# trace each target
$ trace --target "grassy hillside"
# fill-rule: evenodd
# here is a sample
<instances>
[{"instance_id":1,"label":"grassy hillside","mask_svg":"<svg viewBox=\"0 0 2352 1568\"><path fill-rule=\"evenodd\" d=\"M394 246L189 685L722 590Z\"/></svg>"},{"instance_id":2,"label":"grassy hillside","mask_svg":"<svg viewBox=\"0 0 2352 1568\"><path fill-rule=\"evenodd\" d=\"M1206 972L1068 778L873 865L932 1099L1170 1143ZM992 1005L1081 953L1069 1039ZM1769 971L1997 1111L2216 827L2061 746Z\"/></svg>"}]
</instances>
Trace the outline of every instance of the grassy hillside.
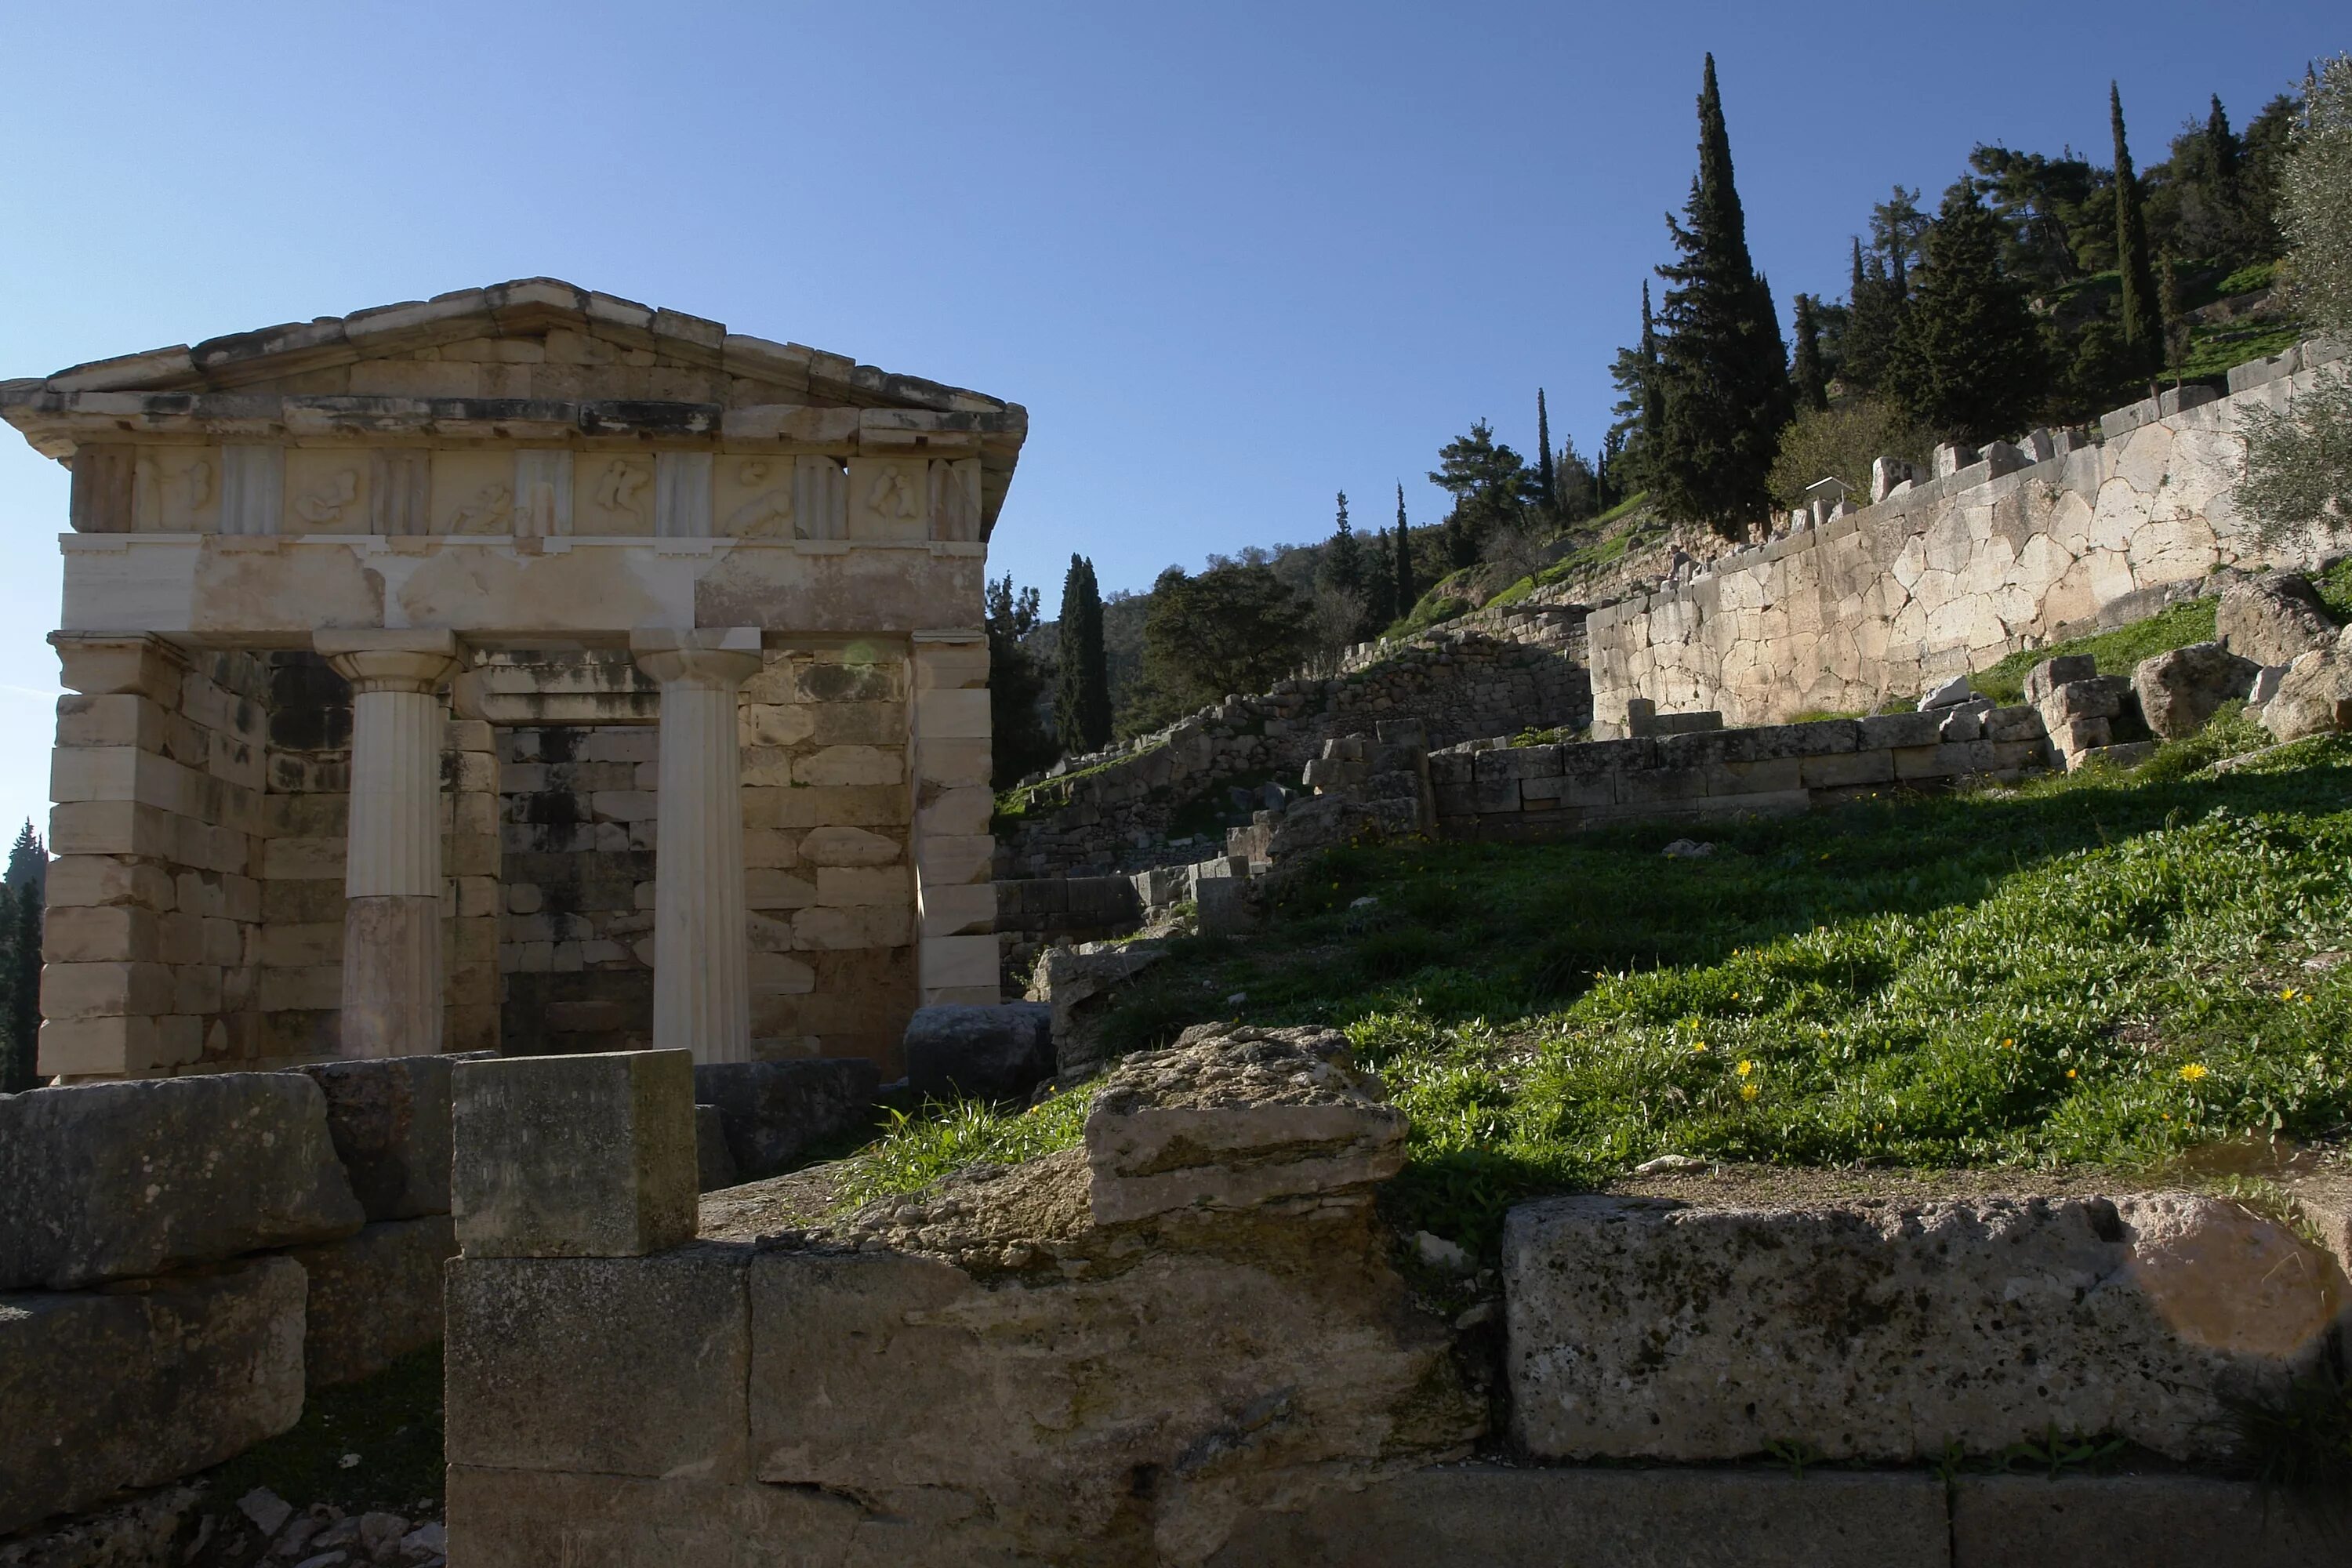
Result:
<instances>
[{"instance_id":1,"label":"grassy hillside","mask_svg":"<svg viewBox=\"0 0 2352 1568\"><path fill-rule=\"evenodd\" d=\"M2095 773L1960 797L1875 800L1804 817L1706 828L1712 856L1675 859L1660 852L1689 827L1634 827L1538 847L1431 845L1336 853L1292 889L1276 918L1246 941L1190 941L1121 996L1108 1027L1128 1048L1165 1043L1186 1024L1221 1016L1342 1026L1413 1119L1412 1164L1387 1197L1399 1221L1484 1244L1517 1197L1601 1182L1661 1152L1808 1165L2153 1164L2191 1156L2258 1164L2277 1140L2342 1139L2352 1109L2352 738L2309 741L2217 776L2200 764L2262 737L2234 717L2128 775ZM1076 1139L1082 1092L1010 1119L966 1106L915 1120L866 1156L861 1189L910 1186L969 1159L1012 1157Z\"/></svg>"}]
</instances>

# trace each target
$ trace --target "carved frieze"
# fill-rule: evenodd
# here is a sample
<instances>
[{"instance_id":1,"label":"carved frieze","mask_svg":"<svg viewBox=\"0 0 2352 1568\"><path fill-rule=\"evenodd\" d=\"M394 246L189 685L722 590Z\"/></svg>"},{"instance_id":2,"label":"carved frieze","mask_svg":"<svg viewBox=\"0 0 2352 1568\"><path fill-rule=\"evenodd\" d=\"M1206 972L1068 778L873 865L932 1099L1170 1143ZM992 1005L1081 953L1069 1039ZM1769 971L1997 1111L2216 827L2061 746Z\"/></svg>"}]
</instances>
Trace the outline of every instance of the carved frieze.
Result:
<instances>
[{"instance_id":1,"label":"carved frieze","mask_svg":"<svg viewBox=\"0 0 2352 1568\"><path fill-rule=\"evenodd\" d=\"M281 520L285 450L278 445L230 443L220 447L221 475L220 530L224 534L265 535L278 533Z\"/></svg>"},{"instance_id":2,"label":"carved frieze","mask_svg":"<svg viewBox=\"0 0 2352 1568\"><path fill-rule=\"evenodd\" d=\"M511 531L518 537L555 537L571 535L572 529L573 453L567 449L521 449L514 454L514 497Z\"/></svg>"}]
</instances>

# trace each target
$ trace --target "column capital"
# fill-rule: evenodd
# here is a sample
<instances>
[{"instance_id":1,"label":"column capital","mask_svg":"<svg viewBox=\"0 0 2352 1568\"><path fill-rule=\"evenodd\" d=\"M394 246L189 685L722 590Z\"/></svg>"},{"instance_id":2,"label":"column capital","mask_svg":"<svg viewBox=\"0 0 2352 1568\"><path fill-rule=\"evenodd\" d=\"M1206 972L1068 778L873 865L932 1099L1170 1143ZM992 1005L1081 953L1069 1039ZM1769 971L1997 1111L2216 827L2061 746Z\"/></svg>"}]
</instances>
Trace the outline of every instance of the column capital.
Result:
<instances>
[{"instance_id":1,"label":"column capital","mask_svg":"<svg viewBox=\"0 0 2352 1568\"><path fill-rule=\"evenodd\" d=\"M463 655L454 632L443 630L334 629L313 633L313 647L352 685L354 696L381 691L433 693L463 666Z\"/></svg>"},{"instance_id":2,"label":"column capital","mask_svg":"<svg viewBox=\"0 0 2352 1568\"><path fill-rule=\"evenodd\" d=\"M758 673L762 667L761 633L757 627L689 630L647 629L631 633L630 650L639 667L656 680L666 684L680 681L713 687L732 687Z\"/></svg>"}]
</instances>

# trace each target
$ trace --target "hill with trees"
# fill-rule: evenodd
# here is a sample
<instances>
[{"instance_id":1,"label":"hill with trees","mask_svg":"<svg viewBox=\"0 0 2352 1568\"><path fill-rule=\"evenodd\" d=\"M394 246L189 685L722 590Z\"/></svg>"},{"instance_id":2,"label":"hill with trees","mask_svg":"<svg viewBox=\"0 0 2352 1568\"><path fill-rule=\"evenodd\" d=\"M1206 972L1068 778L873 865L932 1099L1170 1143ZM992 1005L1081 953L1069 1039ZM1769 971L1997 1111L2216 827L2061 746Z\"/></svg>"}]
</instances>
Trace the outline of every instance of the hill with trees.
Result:
<instances>
[{"instance_id":1,"label":"hill with trees","mask_svg":"<svg viewBox=\"0 0 2352 1568\"><path fill-rule=\"evenodd\" d=\"M990 620L999 670L1034 720L998 721L1005 783L1057 754L1080 754L1299 668L1330 665L1352 644L1425 626L1538 584L1606 568L1644 546L1677 549L1691 527L1742 542L1823 476L1866 490L1872 459L1889 455L1924 464L1938 441L1979 443L2036 426L2083 424L2162 384L2216 377L2231 364L2280 351L2305 330L2287 255L2297 146L2325 148L2343 61L2273 100L2238 128L2217 96L2143 169L2137 165L2119 86L2109 87L2109 162L1979 143L1929 210L1914 186L1872 205L1845 245L1849 285L1843 299L1794 295L1787 339L1768 282L1753 265L1715 62L1702 63L1696 172L1680 216L1667 218L1671 253L1641 285L1638 336L1608 365L1617 416L1589 459L1566 435L1555 448L1544 389L1536 389L1532 454L1522 456L1482 416L1438 450L1428 479L1449 498L1444 517L1412 522L1399 486L1394 524L1360 529L1340 492L1329 534L1318 542L1212 554L1198 574L1170 566L1145 594L1098 594L1090 563L1075 559L1058 622L1038 619L1035 591L992 584ZM2311 470L2323 440L2287 425L2273 444Z\"/></svg>"}]
</instances>

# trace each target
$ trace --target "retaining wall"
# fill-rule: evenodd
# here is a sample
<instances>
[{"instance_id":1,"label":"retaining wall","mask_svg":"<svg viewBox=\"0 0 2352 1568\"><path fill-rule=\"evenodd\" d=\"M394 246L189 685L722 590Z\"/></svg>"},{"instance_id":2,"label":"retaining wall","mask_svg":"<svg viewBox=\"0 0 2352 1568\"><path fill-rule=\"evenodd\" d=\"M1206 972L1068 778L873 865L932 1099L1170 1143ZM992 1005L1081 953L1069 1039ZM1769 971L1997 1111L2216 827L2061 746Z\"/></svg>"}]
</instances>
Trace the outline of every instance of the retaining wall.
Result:
<instances>
[{"instance_id":1,"label":"retaining wall","mask_svg":"<svg viewBox=\"0 0 2352 1568\"><path fill-rule=\"evenodd\" d=\"M1353 651L1339 677L1286 679L1263 696L1234 697L1122 752L1068 760L1063 771L1035 783L1028 816L1000 835L999 879L1048 877L1080 870L1137 869L1197 858L1221 838L1169 845L1169 828L1182 809L1244 782L1297 773L1329 737L1366 730L1378 721L1420 720L1435 744L1530 729L1582 728L1592 715L1582 662L1581 610L1546 608L1498 613L1476 627L1438 629L1404 645L1373 645Z\"/></svg>"},{"instance_id":2,"label":"retaining wall","mask_svg":"<svg viewBox=\"0 0 2352 1568\"><path fill-rule=\"evenodd\" d=\"M2285 355L2233 369L2227 396L2189 386L2105 416L2098 443L2045 455L1996 445L1994 458L1895 492L1877 503L1721 559L1692 580L1594 609L1585 623L1596 711L1605 720L1622 716L1629 699L1649 699L1662 710L1717 710L1735 724L1769 723L1809 710L1869 710L1892 695L1916 694L1936 681L2159 603L2166 591L2198 583L2219 565L2321 554L2322 539L2265 545L2231 496L2245 465L2238 418L2250 408L2276 409L2312 386L2342 350L2312 342Z\"/></svg>"}]
</instances>

